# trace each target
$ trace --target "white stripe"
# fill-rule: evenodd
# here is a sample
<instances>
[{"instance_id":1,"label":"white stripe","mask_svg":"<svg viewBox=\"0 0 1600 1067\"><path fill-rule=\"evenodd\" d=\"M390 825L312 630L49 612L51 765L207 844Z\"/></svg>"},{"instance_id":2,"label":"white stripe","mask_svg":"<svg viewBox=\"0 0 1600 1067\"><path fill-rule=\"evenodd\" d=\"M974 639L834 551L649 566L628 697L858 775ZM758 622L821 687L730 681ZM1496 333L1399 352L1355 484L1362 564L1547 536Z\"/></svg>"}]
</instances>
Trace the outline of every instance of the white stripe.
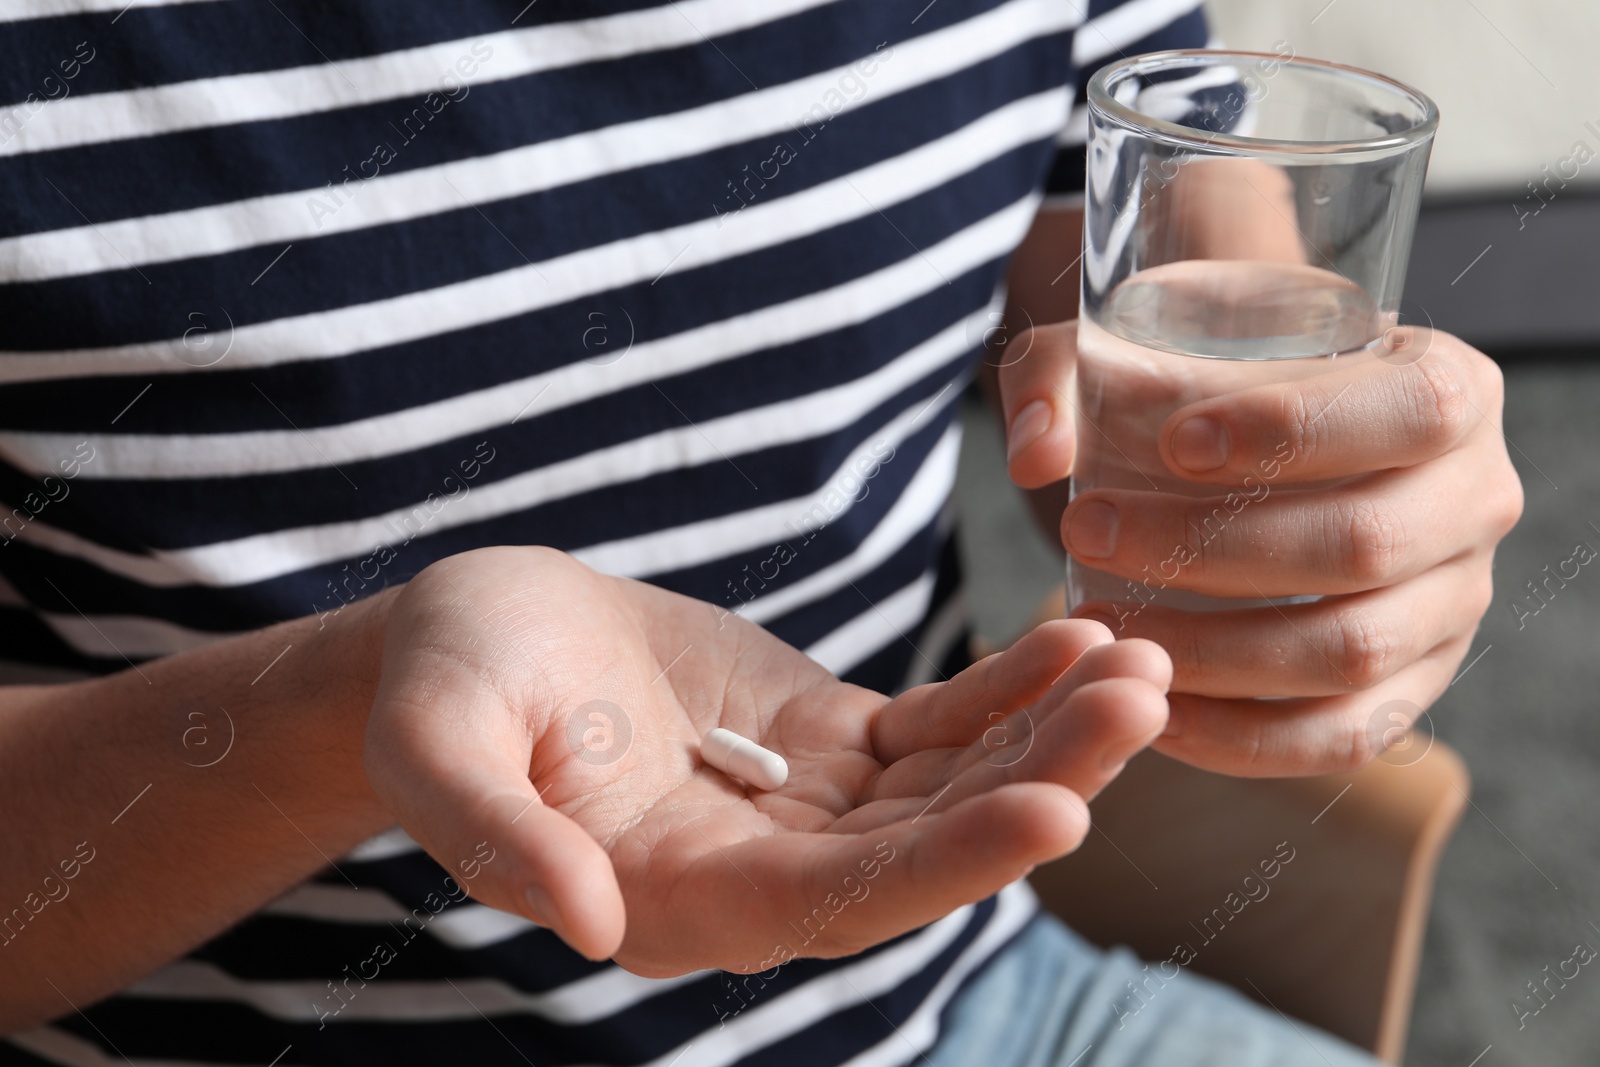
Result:
<instances>
[{"instance_id":1,"label":"white stripe","mask_svg":"<svg viewBox=\"0 0 1600 1067\"><path fill-rule=\"evenodd\" d=\"M304 884L266 905L260 912L325 922L387 924L404 932L417 930L416 921L423 921L423 932L456 949L468 950L482 948L541 928L530 920L473 902L464 903L431 916L426 909L409 910L379 889L357 889L312 882ZM400 926L406 919L415 916L411 927Z\"/></svg>"},{"instance_id":2,"label":"white stripe","mask_svg":"<svg viewBox=\"0 0 1600 1067\"><path fill-rule=\"evenodd\" d=\"M1084 195L1081 191L1072 193L1052 194L1046 196L1040 203L1040 212L1081 212L1084 207Z\"/></svg>"},{"instance_id":3,"label":"white stripe","mask_svg":"<svg viewBox=\"0 0 1600 1067\"><path fill-rule=\"evenodd\" d=\"M263 906L258 914L274 914L325 922L375 924L401 921L410 914L400 903L379 889L360 889L309 882L297 887Z\"/></svg>"},{"instance_id":4,"label":"white stripe","mask_svg":"<svg viewBox=\"0 0 1600 1067\"><path fill-rule=\"evenodd\" d=\"M1131 0L1094 19L1085 22L1075 35L1073 45L1073 62L1086 76L1101 65L1100 61L1114 53L1121 54L1122 49L1167 26L1201 6L1199 0Z\"/></svg>"},{"instance_id":5,"label":"white stripe","mask_svg":"<svg viewBox=\"0 0 1600 1067\"><path fill-rule=\"evenodd\" d=\"M416 842L398 825L384 832L366 840L347 853L344 858L356 863L370 863L421 850L421 846Z\"/></svg>"},{"instance_id":6,"label":"white stripe","mask_svg":"<svg viewBox=\"0 0 1600 1067\"><path fill-rule=\"evenodd\" d=\"M0 156L309 114L449 89L459 94L458 83L478 84L526 76L532 73L680 47L784 17L834 0L769 0L757 5L738 0L680 0L671 5L605 17L528 27L379 54L277 70L211 77L144 88L69 97L52 105L52 122L32 124L0 152ZM470 78L442 81L461 57L482 58L472 47L489 48L489 60ZM122 7L113 0L105 0L102 9Z\"/></svg>"},{"instance_id":7,"label":"white stripe","mask_svg":"<svg viewBox=\"0 0 1600 1067\"><path fill-rule=\"evenodd\" d=\"M919 1054L924 1053L938 1040L940 1018L945 1006L959 991L968 974L990 958L1032 918L1038 907L1037 897L1025 881L1018 881L998 893L996 913L984 930L941 977L934 987L906 1021L875 1047L853 1058L841 1067L888 1067L906 1062L907 1045Z\"/></svg>"},{"instance_id":8,"label":"white stripe","mask_svg":"<svg viewBox=\"0 0 1600 1067\"><path fill-rule=\"evenodd\" d=\"M603 366L582 363L384 415L328 427L212 434L116 435L0 434L0 454L17 468L40 475L56 471L58 460L86 441L95 449L96 463L79 470L83 478L148 478L225 477L335 465L411 451L508 424L526 411L538 415L650 381L657 381L778 344L790 343L875 317L941 284L914 255L863 277L743 316L637 345L616 363ZM847 424L902 387L971 348L981 329L979 318L998 309L994 304L924 342L873 373L835 387L698 425L708 438L712 427L727 425L718 449L747 451L817 435ZM704 441L691 426L642 437L557 464L580 482L604 469L633 471L632 478L663 468L664 458L650 462L642 454L656 449L683 456L704 451Z\"/></svg>"},{"instance_id":9,"label":"white stripe","mask_svg":"<svg viewBox=\"0 0 1600 1067\"><path fill-rule=\"evenodd\" d=\"M78 275L298 240L462 209L462 197L478 205L699 153L781 131L786 133L830 91L845 102L835 114L949 75L1032 38L1067 28L1079 19L1072 6L1040 0L1014 0L1009 4L903 44L872 73L861 96L852 101L837 90L845 75L862 80L846 66L690 110L629 122L484 156L377 176L349 188L350 199L331 214L312 212L312 195L334 206L324 186L201 208L0 239L0 277L18 281ZM686 241L686 237L650 263L642 277L652 277ZM707 189L708 207L723 192ZM807 135L794 135L800 154Z\"/></svg>"},{"instance_id":10,"label":"white stripe","mask_svg":"<svg viewBox=\"0 0 1600 1067\"><path fill-rule=\"evenodd\" d=\"M339 356L466 329L657 277L671 262L679 272L803 238L937 188L1017 146L1053 135L1066 115L1066 94L1054 90L1007 105L944 137L887 160L789 196L750 206L732 223L710 218L577 251L549 260L386 299L230 329L223 356L210 366L228 370ZM142 373L195 372L181 337L132 345L49 352L7 354L0 362L0 381L9 382ZM950 276L930 249L916 256L941 281Z\"/></svg>"},{"instance_id":11,"label":"white stripe","mask_svg":"<svg viewBox=\"0 0 1600 1067\"><path fill-rule=\"evenodd\" d=\"M362 554L378 543L390 544L396 536L390 524L411 513L409 508L372 518L286 530L193 548L137 554L103 546L35 519L17 536L42 550L87 561L99 568L148 585L164 587L192 584L227 586L265 580L321 563ZM522 497L543 473L537 469L477 489L436 513L427 530L440 530L525 508ZM952 258L971 256L974 263L1013 246L1032 217L1035 201L1031 196L944 243L952 249L958 241L968 248L950 252ZM761 509L771 514L751 547L783 537L783 521L810 509L814 495ZM661 570L678 558L674 552L649 553L666 561ZM623 559L612 572L638 575ZM682 558L696 557L706 546L697 543Z\"/></svg>"},{"instance_id":12,"label":"white stripe","mask_svg":"<svg viewBox=\"0 0 1600 1067\"><path fill-rule=\"evenodd\" d=\"M917 531L925 527L948 502L959 456L960 426L953 424L925 459L921 467L880 522L848 556L800 580L741 606L736 613L753 622L764 623L842 588L845 584L872 571L902 548ZM784 530L790 533L802 516L795 515Z\"/></svg>"},{"instance_id":13,"label":"white stripe","mask_svg":"<svg viewBox=\"0 0 1600 1067\"><path fill-rule=\"evenodd\" d=\"M805 649L806 654L836 675L841 675L895 641L909 638L907 633L925 618L935 583L935 576L930 570L907 586L875 603L862 599L869 606L862 613Z\"/></svg>"},{"instance_id":14,"label":"white stripe","mask_svg":"<svg viewBox=\"0 0 1600 1067\"><path fill-rule=\"evenodd\" d=\"M1061 131L1057 134L1056 143L1060 148L1068 148L1086 145L1088 136L1088 104L1075 106Z\"/></svg>"},{"instance_id":15,"label":"white stripe","mask_svg":"<svg viewBox=\"0 0 1600 1067\"><path fill-rule=\"evenodd\" d=\"M318 1005L330 1013L340 1002L327 988L328 979L341 988L347 975L371 974L375 967L379 976L362 987L356 977L349 980L352 995L341 1012L327 1020L330 1026L349 1021L436 1022L492 1015L522 1014L569 1026L593 1023L677 987L703 978L703 971L666 979L646 979L614 966L545 993L526 993L495 979L463 978L454 980L455 989L443 981L401 980L386 976L374 956L349 961L348 971L322 979L251 981L238 978L209 963L186 960L171 964L125 989L123 996L153 999L223 1001L246 1004L269 1017L299 1022L318 1022ZM404 959L409 941L392 933L386 942L399 961Z\"/></svg>"},{"instance_id":16,"label":"white stripe","mask_svg":"<svg viewBox=\"0 0 1600 1067\"><path fill-rule=\"evenodd\" d=\"M111 659L124 657L135 659L165 656L204 647L232 635L233 633L195 630L159 619L139 616L109 615L88 616L38 611L37 615L59 638L83 655Z\"/></svg>"},{"instance_id":17,"label":"white stripe","mask_svg":"<svg viewBox=\"0 0 1600 1067\"><path fill-rule=\"evenodd\" d=\"M0 23L84 13L113 11L120 12L129 8L145 8L171 6L188 3L207 2L211 0L7 0L5 7L0 10Z\"/></svg>"},{"instance_id":18,"label":"white stripe","mask_svg":"<svg viewBox=\"0 0 1600 1067\"><path fill-rule=\"evenodd\" d=\"M1243 73L1238 65L1219 64L1202 68L1198 73L1185 78L1153 84L1140 91L1134 105L1141 114L1174 123L1180 122L1195 112L1194 95L1203 90L1243 84Z\"/></svg>"},{"instance_id":19,"label":"white stripe","mask_svg":"<svg viewBox=\"0 0 1600 1067\"><path fill-rule=\"evenodd\" d=\"M481 948L507 940L540 928L537 924L519 916L490 907L474 904L451 909L441 913L429 927L429 932L442 942L454 948L465 950Z\"/></svg>"}]
</instances>

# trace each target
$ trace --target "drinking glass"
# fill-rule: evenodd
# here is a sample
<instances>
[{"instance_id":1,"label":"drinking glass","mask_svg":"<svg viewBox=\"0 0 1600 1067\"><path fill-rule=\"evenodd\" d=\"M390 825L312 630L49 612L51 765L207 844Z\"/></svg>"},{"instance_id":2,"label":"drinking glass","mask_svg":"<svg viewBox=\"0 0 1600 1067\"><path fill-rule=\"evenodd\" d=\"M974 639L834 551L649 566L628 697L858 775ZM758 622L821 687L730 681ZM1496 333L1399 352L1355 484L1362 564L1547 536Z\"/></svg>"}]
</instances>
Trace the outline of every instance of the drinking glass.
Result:
<instances>
[{"instance_id":1,"label":"drinking glass","mask_svg":"<svg viewBox=\"0 0 1600 1067\"><path fill-rule=\"evenodd\" d=\"M1107 489L1199 499L1194 522L1136 575L1107 573L1068 557L1068 610L1096 600L1120 621L1152 604L1189 610L1239 608L1269 601L1214 598L1179 589L1183 573L1246 509L1295 480L1293 443L1286 442L1236 486L1197 483L1174 474L1158 452L1159 433L1172 412L1197 401L1268 384L1302 380L1356 360L1395 358L1385 335L1398 323L1401 294L1438 109L1425 95L1384 76L1328 62L1277 54L1190 50L1137 56L1102 69L1090 79L1082 292L1075 391L1079 443L1070 493ZM1138 522L1145 496L1119 500L1123 524Z\"/></svg>"}]
</instances>

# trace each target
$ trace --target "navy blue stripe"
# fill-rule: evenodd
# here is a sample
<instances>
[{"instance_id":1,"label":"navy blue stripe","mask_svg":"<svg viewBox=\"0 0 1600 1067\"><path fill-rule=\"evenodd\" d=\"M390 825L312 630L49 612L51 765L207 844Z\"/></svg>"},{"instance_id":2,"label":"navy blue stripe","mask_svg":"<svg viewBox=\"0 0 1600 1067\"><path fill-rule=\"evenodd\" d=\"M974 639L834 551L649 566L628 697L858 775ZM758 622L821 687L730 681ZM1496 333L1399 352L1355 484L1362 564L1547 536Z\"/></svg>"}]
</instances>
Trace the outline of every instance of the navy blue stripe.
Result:
<instances>
[{"instance_id":1,"label":"navy blue stripe","mask_svg":"<svg viewBox=\"0 0 1600 1067\"><path fill-rule=\"evenodd\" d=\"M381 969L384 980L407 981L450 978L459 979L490 973L528 992L541 992L579 978L581 974L553 978L540 972L538 967L515 966L507 973L504 964L537 959L539 953L555 953L561 942L546 931L532 931L511 940L493 972L486 972L474 952L455 949L427 933L430 912L423 908L411 923L322 922L267 914L252 917L188 954L190 959L210 963L243 980L260 981L307 979L339 982L353 974L359 979L361 966L381 943L387 945L396 958Z\"/></svg>"},{"instance_id":2,"label":"navy blue stripe","mask_svg":"<svg viewBox=\"0 0 1600 1067\"><path fill-rule=\"evenodd\" d=\"M0 1067L56 1067L52 1062L41 1059L26 1051L0 1036Z\"/></svg>"},{"instance_id":3,"label":"navy blue stripe","mask_svg":"<svg viewBox=\"0 0 1600 1067\"><path fill-rule=\"evenodd\" d=\"M1066 194L1083 192L1084 187L1087 156L1086 146L1074 146L1058 150L1045 183L1046 190L1053 194Z\"/></svg>"},{"instance_id":4,"label":"navy blue stripe","mask_svg":"<svg viewBox=\"0 0 1600 1067\"><path fill-rule=\"evenodd\" d=\"M5 661L74 670L92 669L79 654L64 642L31 609L0 604L0 661ZM102 671L112 671L126 668L127 664L118 658L114 663L104 663L98 668Z\"/></svg>"}]
</instances>

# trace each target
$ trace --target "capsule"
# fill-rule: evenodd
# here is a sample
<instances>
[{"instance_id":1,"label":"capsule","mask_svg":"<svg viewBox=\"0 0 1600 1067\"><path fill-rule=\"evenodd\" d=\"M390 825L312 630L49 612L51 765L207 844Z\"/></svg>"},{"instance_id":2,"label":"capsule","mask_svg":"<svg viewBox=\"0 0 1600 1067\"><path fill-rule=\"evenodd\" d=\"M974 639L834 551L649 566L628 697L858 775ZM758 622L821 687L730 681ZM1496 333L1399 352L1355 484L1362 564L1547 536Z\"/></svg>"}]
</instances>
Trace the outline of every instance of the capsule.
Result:
<instances>
[{"instance_id":1,"label":"capsule","mask_svg":"<svg viewBox=\"0 0 1600 1067\"><path fill-rule=\"evenodd\" d=\"M707 764L724 773L740 779L761 790L771 791L779 788L787 781L788 765L783 757L730 730L718 727L706 734L701 743L701 754Z\"/></svg>"}]
</instances>

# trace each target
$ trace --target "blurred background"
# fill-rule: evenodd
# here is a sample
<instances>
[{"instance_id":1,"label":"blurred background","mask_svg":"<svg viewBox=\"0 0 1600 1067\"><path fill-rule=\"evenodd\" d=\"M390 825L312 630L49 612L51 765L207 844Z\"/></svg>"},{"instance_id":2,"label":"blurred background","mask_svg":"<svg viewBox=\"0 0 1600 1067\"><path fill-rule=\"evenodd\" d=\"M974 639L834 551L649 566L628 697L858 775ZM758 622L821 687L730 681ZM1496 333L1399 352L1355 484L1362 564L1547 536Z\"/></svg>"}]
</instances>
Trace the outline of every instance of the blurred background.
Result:
<instances>
[{"instance_id":1,"label":"blurred background","mask_svg":"<svg viewBox=\"0 0 1600 1067\"><path fill-rule=\"evenodd\" d=\"M1540 0L1207 0L1214 32L1229 47L1267 51L1284 41L1299 55L1341 61L1394 76L1432 95L1443 114L1406 288L1406 318L1460 335L1495 358L1506 372L1505 435L1526 492L1526 514L1496 555L1496 597L1470 654L1480 657L1430 711L1434 730L1465 757L1473 773L1473 800L1445 854L1435 890L1406 1062L1431 1065L1588 1064L1600 1062L1600 969L1586 968L1538 1013L1519 1020L1513 1002L1528 1004L1528 984L1569 958L1580 944L1600 949L1600 570L1586 568L1535 616L1519 620L1511 604L1584 541L1600 549L1600 310L1600 68L1600 4ZM959 497L973 618L980 636L994 642L1011 638L1061 576L1061 555L1038 534L1004 477L1001 430L982 404L969 398Z\"/></svg>"}]
</instances>

